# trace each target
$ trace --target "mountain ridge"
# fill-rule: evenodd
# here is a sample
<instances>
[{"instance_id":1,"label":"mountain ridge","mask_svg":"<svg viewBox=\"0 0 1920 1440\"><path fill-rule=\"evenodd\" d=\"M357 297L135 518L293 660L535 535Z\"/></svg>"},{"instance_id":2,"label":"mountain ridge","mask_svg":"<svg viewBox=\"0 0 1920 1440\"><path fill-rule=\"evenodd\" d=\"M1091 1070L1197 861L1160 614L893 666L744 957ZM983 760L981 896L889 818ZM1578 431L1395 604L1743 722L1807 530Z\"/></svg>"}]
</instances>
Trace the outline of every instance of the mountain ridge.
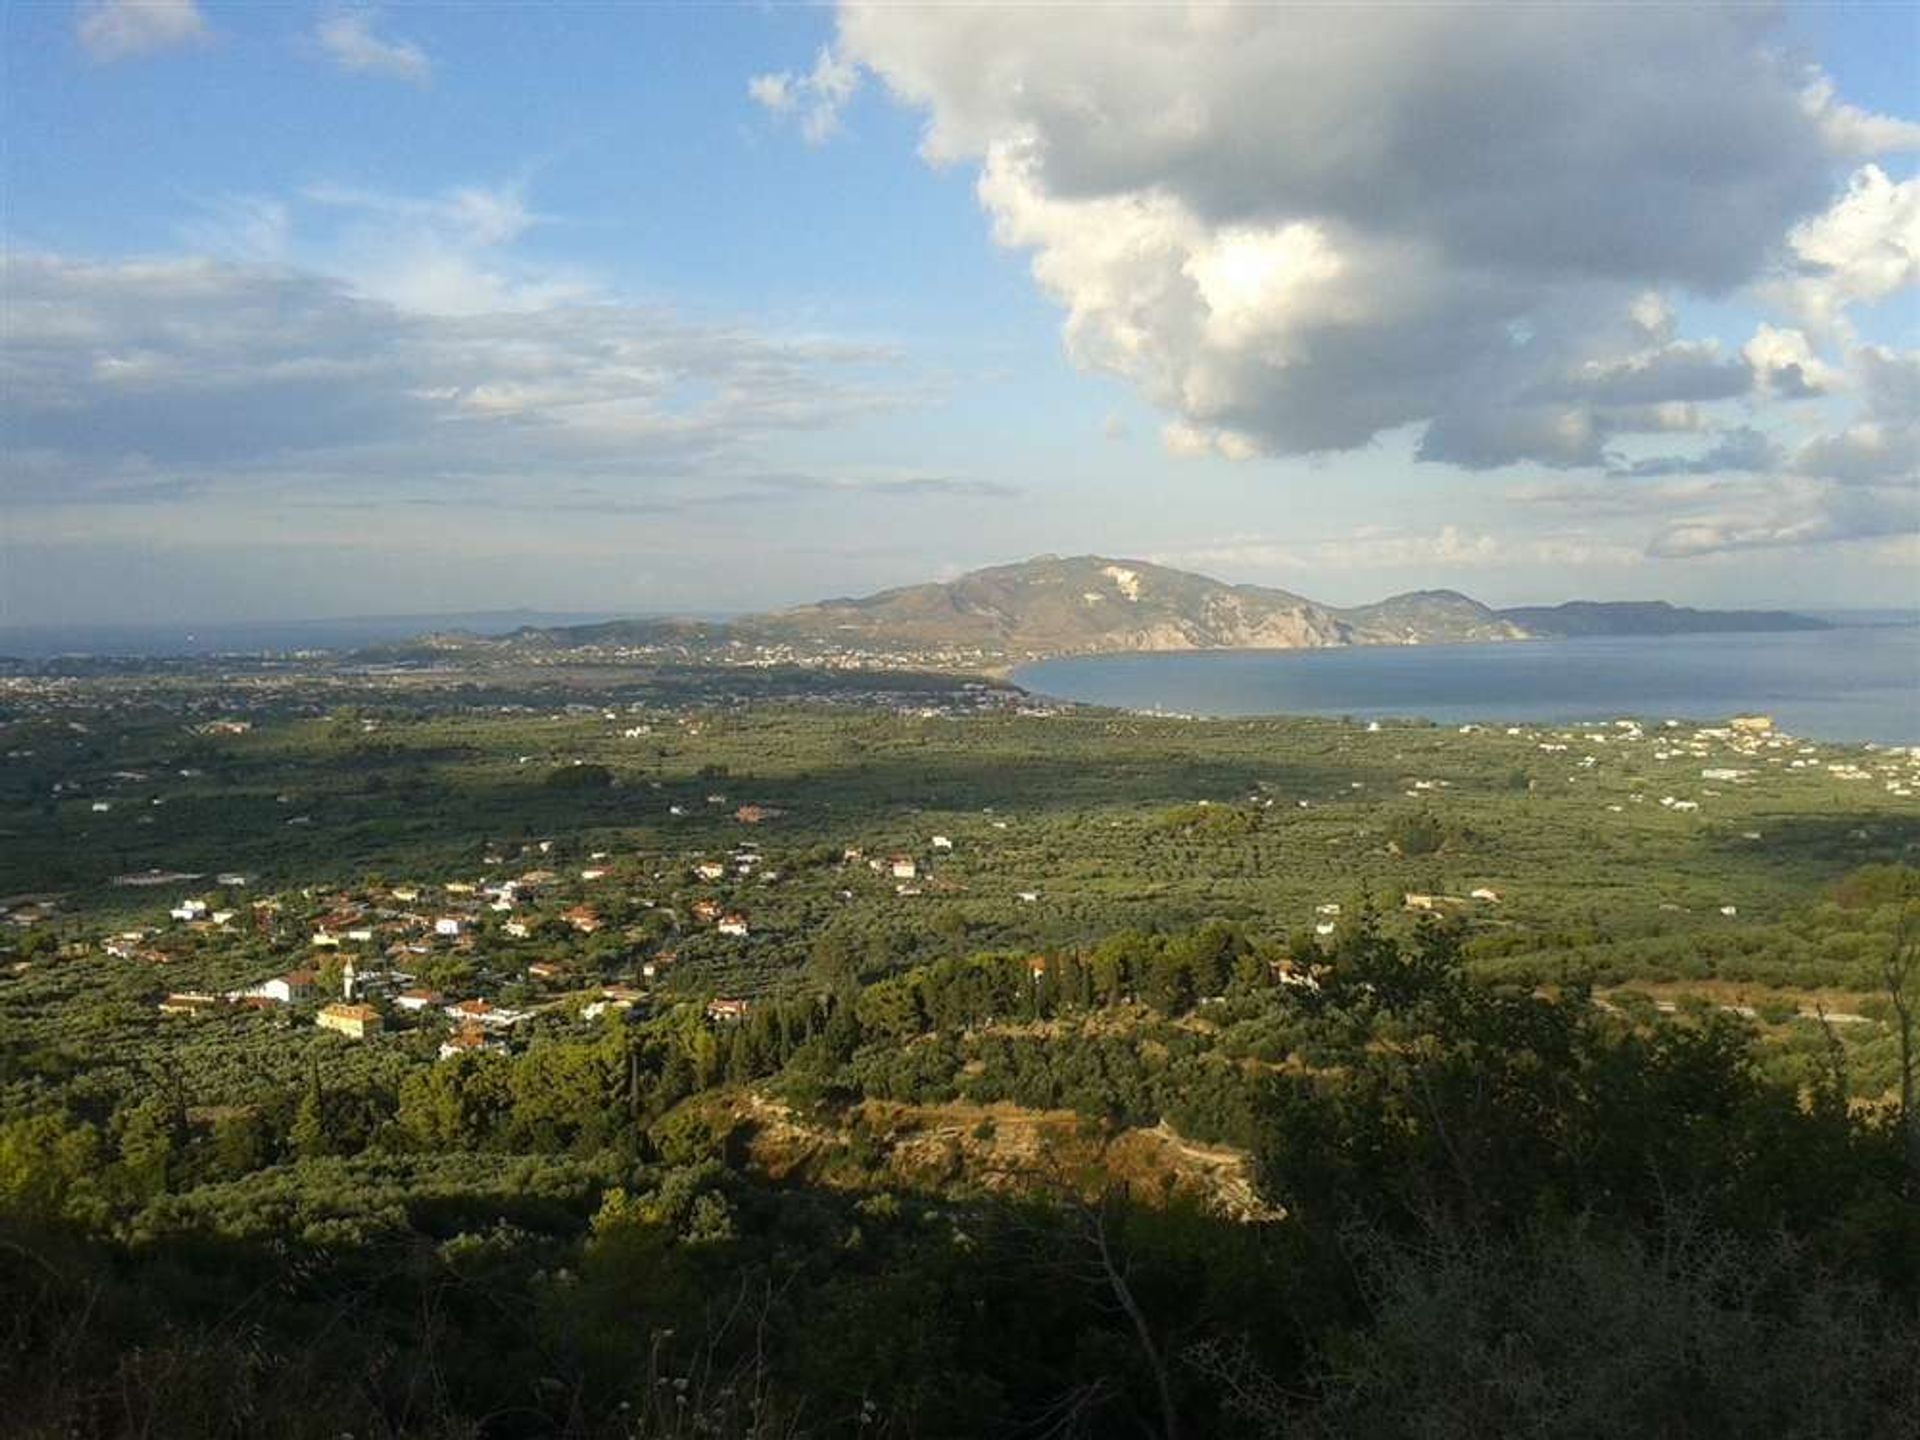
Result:
<instances>
[{"instance_id":1,"label":"mountain ridge","mask_svg":"<svg viewBox=\"0 0 1920 1440\"><path fill-rule=\"evenodd\" d=\"M1226 649L1295 649L1374 645L1494 643L1608 634L1633 635L1831 628L1824 621L1783 611L1705 611L1655 602L1570 601L1560 605L1495 609L1455 589L1421 589L1354 606L1332 606L1278 587L1231 582L1142 560L1093 555L1043 555L967 572L949 580L925 582L720 620L687 618L615 620L572 626L526 627L489 641L444 635L420 638L423 645L455 649L477 644L547 650L604 649L660 652L688 659L837 662L864 657L914 657L997 666L1056 656Z\"/></svg>"}]
</instances>

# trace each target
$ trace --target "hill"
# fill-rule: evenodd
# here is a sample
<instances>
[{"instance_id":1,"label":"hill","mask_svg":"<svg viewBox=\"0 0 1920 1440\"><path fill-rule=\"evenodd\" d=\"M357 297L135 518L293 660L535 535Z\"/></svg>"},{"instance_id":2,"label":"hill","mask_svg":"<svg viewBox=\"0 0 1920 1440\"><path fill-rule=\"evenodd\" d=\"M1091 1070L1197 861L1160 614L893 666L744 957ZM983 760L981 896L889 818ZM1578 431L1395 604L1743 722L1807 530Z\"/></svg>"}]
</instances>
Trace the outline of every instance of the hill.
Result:
<instances>
[{"instance_id":1,"label":"hill","mask_svg":"<svg viewBox=\"0 0 1920 1440\"><path fill-rule=\"evenodd\" d=\"M1397 595L1376 603L1337 612L1360 634L1368 637L1368 643L1465 643L1525 639L1535 632L1464 594L1449 590L1424 590Z\"/></svg>"}]
</instances>

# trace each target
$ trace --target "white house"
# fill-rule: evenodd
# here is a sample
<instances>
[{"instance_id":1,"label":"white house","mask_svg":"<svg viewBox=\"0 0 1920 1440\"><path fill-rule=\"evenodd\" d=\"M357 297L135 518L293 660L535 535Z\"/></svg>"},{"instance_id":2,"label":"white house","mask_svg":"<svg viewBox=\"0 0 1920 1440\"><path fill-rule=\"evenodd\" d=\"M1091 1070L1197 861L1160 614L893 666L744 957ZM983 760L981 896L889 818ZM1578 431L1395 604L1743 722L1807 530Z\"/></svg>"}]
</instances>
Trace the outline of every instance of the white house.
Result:
<instances>
[{"instance_id":1,"label":"white house","mask_svg":"<svg viewBox=\"0 0 1920 1440\"><path fill-rule=\"evenodd\" d=\"M261 999L283 1004L291 1004L309 998L313 991L315 976L313 971L299 970L274 977L235 993L234 998Z\"/></svg>"},{"instance_id":2,"label":"white house","mask_svg":"<svg viewBox=\"0 0 1920 1440\"><path fill-rule=\"evenodd\" d=\"M434 921L434 931L436 935L451 938L458 937L462 930L462 921L456 917L440 917Z\"/></svg>"},{"instance_id":3,"label":"white house","mask_svg":"<svg viewBox=\"0 0 1920 1440\"><path fill-rule=\"evenodd\" d=\"M444 1012L451 1020L463 1025L479 1025L501 1029L510 1028L525 1017L524 1012L496 1006L483 999L470 999L442 1007Z\"/></svg>"}]
</instances>

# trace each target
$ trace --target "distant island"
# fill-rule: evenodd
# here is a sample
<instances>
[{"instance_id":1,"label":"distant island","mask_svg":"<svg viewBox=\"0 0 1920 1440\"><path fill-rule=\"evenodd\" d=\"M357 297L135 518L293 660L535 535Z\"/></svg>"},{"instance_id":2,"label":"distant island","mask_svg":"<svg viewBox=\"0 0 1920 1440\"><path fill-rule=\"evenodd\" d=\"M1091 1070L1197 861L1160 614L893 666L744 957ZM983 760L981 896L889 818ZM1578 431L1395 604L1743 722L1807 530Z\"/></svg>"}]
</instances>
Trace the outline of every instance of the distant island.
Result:
<instances>
[{"instance_id":1,"label":"distant island","mask_svg":"<svg viewBox=\"0 0 1920 1440\"><path fill-rule=\"evenodd\" d=\"M1675 606L1666 602L1608 602L1574 601L1546 607L1517 607L1498 612L1539 639L1595 636L1665 635L1695 633L1750 633L1825 630L1835 628L1829 621L1779 610L1704 610Z\"/></svg>"},{"instance_id":2,"label":"distant island","mask_svg":"<svg viewBox=\"0 0 1920 1440\"><path fill-rule=\"evenodd\" d=\"M1060 656L1212 650L1491 643L1593 636L1832 629L1826 621L1782 611L1710 611L1653 602L1572 602L1554 606L1495 609L1454 590L1421 590L1354 607L1335 607L1279 588L1227 582L1138 560L1048 555L933 582L720 621L683 619L618 620L584 625L525 627L503 636L443 635L424 637L405 648L418 652L501 650L524 656L594 653L713 663L963 666L990 670Z\"/></svg>"}]
</instances>

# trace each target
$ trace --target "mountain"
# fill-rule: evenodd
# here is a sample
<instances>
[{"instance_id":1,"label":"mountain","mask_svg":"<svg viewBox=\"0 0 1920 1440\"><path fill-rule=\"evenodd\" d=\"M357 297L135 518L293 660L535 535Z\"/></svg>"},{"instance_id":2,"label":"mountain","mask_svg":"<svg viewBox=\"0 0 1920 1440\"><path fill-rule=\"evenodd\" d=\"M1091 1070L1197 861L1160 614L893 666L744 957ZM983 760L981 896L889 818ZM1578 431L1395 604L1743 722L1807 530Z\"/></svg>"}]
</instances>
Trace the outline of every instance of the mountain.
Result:
<instances>
[{"instance_id":1,"label":"mountain","mask_svg":"<svg viewBox=\"0 0 1920 1440\"><path fill-rule=\"evenodd\" d=\"M842 597L722 622L639 620L522 631L486 644L536 650L639 649L694 655L783 650L804 657L847 652L957 656L1014 661L1053 655L1215 649L1293 649L1372 644L1455 643L1526 638L1526 632L1473 599L1452 591L1417 591L1351 610L1332 607L1282 589L1229 583L1138 560L1050 556L970 572L951 581L905 586L862 597ZM437 644L458 644L457 637L437 637Z\"/></svg>"},{"instance_id":2,"label":"mountain","mask_svg":"<svg viewBox=\"0 0 1920 1440\"><path fill-rule=\"evenodd\" d=\"M1011 655L1233 648L1301 648L1354 643L1358 637L1338 612L1286 591L1218 582L1207 577L1135 561L1092 556L1043 558L976 571L949 582L904 587L861 598L838 598L743 620L738 628L764 636L830 640L858 648L889 646L986 650Z\"/></svg>"},{"instance_id":3,"label":"mountain","mask_svg":"<svg viewBox=\"0 0 1920 1440\"><path fill-rule=\"evenodd\" d=\"M1828 621L1784 611L1718 611L1678 607L1665 602L1604 602L1574 601L1552 606L1520 607L1501 610L1499 616L1540 638L1754 632L1822 630L1834 628Z\"/></svg>"},{"instance_id":4,"label":"mountain","mask_svg":"<svg viewBox=\"0 0 1920 1440\"><path fill-rule=\"evenodd\" d=\"M519 652L589 651L691 661L741 661L779 664L893 656L925 663L1003 664L1059 655L1166 651L1502 642L1561 636L1823 628L1824 622L1782 612L1713 612L1653 603L1577 603L1497 611L1455 590L1417 590L1358 607L1336 608L1278 588L1234 584L1138 560L1047 556L970 572L950 581L914 585L727 620L635 619L553 628L525 628L492 641L442 635L420 643L428 650L490 648Z\"/></svg>"}]
</instances>

